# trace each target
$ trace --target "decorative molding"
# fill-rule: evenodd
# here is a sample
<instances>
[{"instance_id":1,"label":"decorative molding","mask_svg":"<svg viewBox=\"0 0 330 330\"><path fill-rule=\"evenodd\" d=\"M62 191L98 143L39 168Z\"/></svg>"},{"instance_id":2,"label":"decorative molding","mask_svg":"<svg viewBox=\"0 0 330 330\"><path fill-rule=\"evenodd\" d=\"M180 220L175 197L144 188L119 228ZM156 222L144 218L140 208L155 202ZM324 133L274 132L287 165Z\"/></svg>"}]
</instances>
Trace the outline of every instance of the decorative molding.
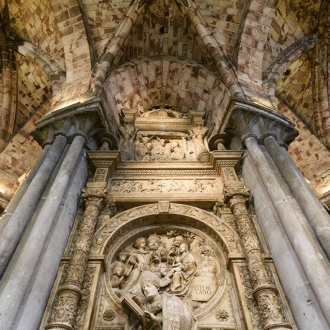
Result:
<instances>
[{"instance_id":1,"label":"decorative molding","mask_svg":"<svg viewBox=\"0 0 330 330\"><path fill-rule=\"evenodd\" d=\"M122 236L125 230L129 231L136 227L140 227L139 219L143 219L152 215L158 216L150 220L161 225L167 221L167 217L161 217L162 211L159 207L159 203L155 203L136 207L125 211L116 215L104 223L100 229L96 233L94 239L94 244L92 250L93 254L103 254L109 240L115 239ZM221 241L225 250L230 254L240 254L242 251L237 233L231 227L218 217L212 213L203 210L198 208L182 204L173 203L169 203L168 215L176 215L183 219L193 219L207 230L210 230L210 235L217 235L216 241ZM143 220L145 226L147 226L146 220ZM190 226L194 226L192 222Z\"/></svg>"}]
</instances>

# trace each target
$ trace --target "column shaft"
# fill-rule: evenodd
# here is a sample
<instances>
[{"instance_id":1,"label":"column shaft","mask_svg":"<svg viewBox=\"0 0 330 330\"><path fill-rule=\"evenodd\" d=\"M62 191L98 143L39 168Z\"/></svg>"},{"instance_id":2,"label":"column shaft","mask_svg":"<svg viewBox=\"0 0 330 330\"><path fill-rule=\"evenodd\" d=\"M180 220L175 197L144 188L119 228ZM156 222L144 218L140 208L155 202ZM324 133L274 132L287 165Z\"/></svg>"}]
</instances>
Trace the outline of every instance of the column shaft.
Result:
<instances>
[{"instance_id":1,"label":"column shaft","mask_svg":"<svg viewBox=\"0 0 330 330\"><path fill-rule=\"evenodd\" d=\"M47 238L50 229L53 224L55 216L62 201L62 199L72 175L77 162L80 156L85 140L82 136L75 136L73 141L49 190L46 198L41 208L35 216L34 225L28 234L26 239L22 241L22 246L12 262L10 276L4 278L0 293L5 299L0 300L0 313L5 316L0 321L0 328L6 329L10 329L16 317L17 312L27 289L32 275Z\"/></svg>"},{"instance_id":2,"label":"column shaft","mask_svg":"<svg viewBox=\"0 0 330 330\"><path fill-rule=\"evenodd\" d=\"M239 195L234 195L229 201L229 202L237 223L239 233L242 240L244 250L247 260L248 267L252 281L254 295L258 304L260 315L262 321L263 329L287 329L291 327L285 320L277 300L277 296L278 290L271 282L265 266L265 263L258 240L245 205L246 197Z\"/></svg>"},{"instance_id":3,"label":"column shaft","mask_svg":"<svg viewBox=\"0 0 330 330\"><path fill-rule=\"evenodd\" d=\"M329 258L330 258L330 218L327 212L298 169L285 149L279 146L276 140L273 136L265 138L264 143L267 149L288 185L294 197L297 201L300 207L306 216L317 237Z\"/></svg>"},{"instance_id":4,"label":"column shaft","mask_svg":"<svg viewBox=\"0 0 330 330\"><path fill-rule=\"evenodd\" d=\"M87 266L89 254L93 241L94 231L105 195L86 195L86 208L84 216L78 235L65 280L63 286L58 291L58 303L53 313L51 323L46 329L53 329L64 330L73 329L77 311L78 303L81 296L81 291L85 273Z\"/></svg>"},{"instance_id":5,"label":"column shaft","mask_svg":"<svg viewBox=\"0 0 330 330\"><path fill-rule=\"evenodd\" d=\"M330 323L330 296L323 293L330 292L330 278L329 269L327 264L318 251L318 246L313 241L313 237L308 234L308 229L303 227L303 222L299 217L299 212L293 208L285 193L279 184L277 179L272 169L254 137L248 137L245 142L247 148L265 186L291 243L302 266L311 284L320 305L329 323Z\"/></svg>"},{"instance_id":6,"label":"column shaft","mask_svg":"<svg viewBox=\"0 0 330 330\"><path fill-rule=\"evenodd\" d=\"M18 190L10 201L10 202L6 208L4 213L1 218L0 223L0 231L1 233L4 227L5 227L12 215L15 210L15 209L20 202L26 191L37 173L45 158L48 152L51 147L51 145L46 145L36 162L30 171L28 175L24 181L20 186Z\"/></svg>"},{"instance_id":7,"label":"column shaft","mask_svg":"<svg viewBox=\"0 0 330 330\"><path fill-rule=\"evenodd\" d=\"M299 330L324 330L329 326L325 319L316 297L291 245L266 189L255 167L250 158L250 154L245 156L243 166L243 177L245 182L253 194L254 198L254 205L261 229L265 237L283 288Z\"/></svg>"},{"instance_id":8,"label":"column shaft","mask_svg":"<svg viewBox=\"0 0 330 330\"><path fill-rule=\"evenodd\" d=\"M44 248L33 276L30 282L30 289L25 295L24 299L25 303L20 308L17 314L13 328L16 329L33 330L37 329L41 320L55 279L57 271L61 261L67 242L77 211L81 190L84 186L88 175L88 166L85 155L82 156L68 186L67 192L65 194L65 200L63 205L56 214L56 219L58 219L54 224L47 238L47 244Z\"/></svg>"},{"instance_id":9,"label":"column shaft","mask_svg":"<svg viewBox=\"0 0 330 330\"><path fill-rule=\"evenodd\" d=\"M0 275L3 274L12 256L23 233L34 213L39 203L41 197L48 183L53 171L54 170L66 144L66 138L63 136L57 136L54 142L45 157L38 171L33 178L19 202L9 221L3 230L0 235Z\"/></svg>"}]
</instances>

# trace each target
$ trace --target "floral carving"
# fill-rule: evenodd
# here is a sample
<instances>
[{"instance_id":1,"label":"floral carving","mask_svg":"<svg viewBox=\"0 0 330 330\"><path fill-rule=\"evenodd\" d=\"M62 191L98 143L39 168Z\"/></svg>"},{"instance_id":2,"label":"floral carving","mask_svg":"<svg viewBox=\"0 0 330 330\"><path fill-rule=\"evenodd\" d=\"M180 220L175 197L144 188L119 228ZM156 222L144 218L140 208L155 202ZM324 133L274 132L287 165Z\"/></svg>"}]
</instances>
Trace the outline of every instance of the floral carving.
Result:
<instances>
[{"instance_id":1,"label":"floral carving","mask_svg":"<svg viewBox=\"0 0 330 330\"><path fill-rule=\"evenodd\" d=\"M222 309L218 309L215 314L217 319L221 322L225 322L226 321L229 319L229 315L227 311Z\"/></svg>"},{"instance_id":2,"label":"floral carving","mask_svg":"<svg viewBox=\"0 0 330 330\"><path fill-rule=\"evenodd\" d=\"M110 309L106 310L103 314L103 319L106 321L111 321L116 317L116 313L112 310L108 310Z\"/></svg>"}]
</instances>

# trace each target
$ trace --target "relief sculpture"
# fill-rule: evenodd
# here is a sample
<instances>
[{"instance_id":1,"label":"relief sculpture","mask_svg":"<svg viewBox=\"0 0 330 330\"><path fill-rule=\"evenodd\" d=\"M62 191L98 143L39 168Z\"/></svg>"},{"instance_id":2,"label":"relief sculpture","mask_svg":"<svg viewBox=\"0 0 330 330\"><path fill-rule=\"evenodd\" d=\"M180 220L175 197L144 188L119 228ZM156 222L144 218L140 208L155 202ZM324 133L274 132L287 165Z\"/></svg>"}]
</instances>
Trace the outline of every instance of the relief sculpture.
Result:
<instances>
[{"instance_id":1,"label":"relief sculpture","mask_svg":"<svg viewBox=\"0 0 330 330\"><path fill-rule=\"evenodd\" d=\"M181 136L181 138L174 137L170 139L170 138L159 136L138 134L135 141L135 160L144 161L161 161L178 160L176 161L185 160L194 160L194 152L192 149L192 144L187 136Z\"/></svg>"},{"instance_id":2,"label":"relief sculpture","mask_svg":"<svg viewBox=\"0 0 330 330\"><path fill-rule=\"evenodd\" d=\"M120 299L122 307L127 316L127 329L173 329L188 330L195 329L197 323L193 312L211 299L219 285L216 281L219 277L220 268L212 247L206 244L202 238L190 232L185 232L181 230L169 230L165 233L154 233L136 238L133 243L129 244L116 254L109 270L108 285Z\"/></svg>"}]
</instances>

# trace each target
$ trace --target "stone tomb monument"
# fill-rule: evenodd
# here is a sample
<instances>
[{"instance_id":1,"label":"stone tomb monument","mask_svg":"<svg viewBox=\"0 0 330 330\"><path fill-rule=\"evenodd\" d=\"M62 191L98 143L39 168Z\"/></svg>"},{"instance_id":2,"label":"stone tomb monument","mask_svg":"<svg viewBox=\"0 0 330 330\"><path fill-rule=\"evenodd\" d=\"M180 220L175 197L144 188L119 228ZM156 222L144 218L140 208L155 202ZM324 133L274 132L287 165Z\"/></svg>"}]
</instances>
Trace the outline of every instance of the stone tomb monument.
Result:
<instances>
[{"instance_id":1,"label":"stone tomb monument","mask_svg":"<svg viewBox=\"0 0 330 330\"><path fill-rule=\"evenodd\" d=\"M296 329L267 247L261 234L250 199L251 195L235 171L242 157L242 151L227 150L221 142L217 150L210 152L202 112L194 111L181 112L167 106L161 105L142 112L132 109L124 109L119 135L118 151L110 151L106 136L100 150L87 153L92 171L83 193L85 207L78 212L75 227L70 237L41 326L50 329L146 330L157 329L187 330L194 329L207 330Z\"/></svg>"}]
</instances>

